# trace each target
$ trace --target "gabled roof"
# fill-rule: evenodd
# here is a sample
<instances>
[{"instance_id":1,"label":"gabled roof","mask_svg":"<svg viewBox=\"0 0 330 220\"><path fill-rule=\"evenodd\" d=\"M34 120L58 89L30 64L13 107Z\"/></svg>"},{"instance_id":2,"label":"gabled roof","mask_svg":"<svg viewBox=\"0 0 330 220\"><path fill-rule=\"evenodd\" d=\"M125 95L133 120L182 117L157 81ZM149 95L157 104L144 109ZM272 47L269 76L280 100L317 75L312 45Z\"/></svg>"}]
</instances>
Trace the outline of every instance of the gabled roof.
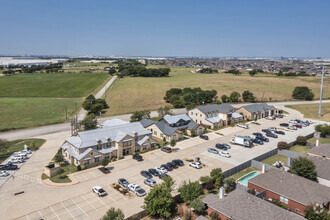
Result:
<instances>
[{"instance_id":1,"label":"gabled roof","mask_svg":"<svg viewBox=\"0 0 330 220\"><path fill-rule=\"evenodd\" d=\"M162 118L169 124L174 124L181 120L187 121L191 121L191 118L186 115L188 114L180 114L178 115L166 115Z\"/></svg>"},{"instance_id":2,"label":"gabled roof","mask_svg":"<svg viewBox=\"0 0 330 220\"><path fill-rule=\"evenodd\" d=\"M143 138L137 141L137 144L140 146L144 144L149 138L148 136L144 136Z\"/></svg>"},{"instance_id":3,"label":"gabled roof","mask_svg":"<svg viewBox=\"0 0 330 220\"><path fill-rule=\"evenodd\" d=\"M148 119L142 119L140 122L144 128L145 128L151 125L157 123L155 121Z\"/></svg>"},{"instance_id":4,"label":"gabled roof","mask_svg":"<svg viewBox=\"0 0 330 220\"><path fill-rule=\"evenodd\" d=\"M265 103L254 103L256 104L252 104L244 106L243 106L247 111L251 113L255 113L260 112L264 110L265 111L267 111L275 109L275 107L271 105L269 105Z\"/></svg>"},{"instance_id":5,"label":"gabled roof","mask_svg":"<svg viewBox=\"0 0 330 220\"><path fill-rule=\"evenodd\" d=\"M308 159L311 160L315 164L316 168L317 176L319 177L330 181L330 160L325 158L313 156L308 156Z\"/></svg>"},{"instance_id":6,"label":"gabled roof","mask_svg":"<svg viewBox=\"0 0 330 220\"><path fill-rule=\"evenodd\" d=\"M227 114L231 112L236 109L234 107L227 103L222 103L224 104L214 104L210 105L202 106L197 107L197 110L198 109L205 114L212 113L212 112L216 112L220 113Z\"/></svg>"},{"instance_id":7,"label":"gabled roof","mask_svg":"<svg viewBox=\"0 0 330 220\"><path fill-rule=\"evenodd\" d=\"M323 157L330 157L330 144L322 144L316 147L314 147L309 150L308 149L308 153L310 153L322 156Z\"/></svg>"},{"instance_id":8,"label":"gabled roof","mask_svg":"<svg viewBox=\"0 0 330 220\"><path fill-rule=\"evenodd\" d=\"M313 181L307 179L296 175L291 173L286 172L275 169L271 169L267 172L259 175L249 180L249 184L253 184L262 188L268 190L292 200L302 204L306 206L317 203L328 203L330 200L330 188Z\"/></svg>"},{"instance_id":9,"label":"gabled roof","mask_svg":"<svg viewBox=\"0 0 330 220\"><path fill-rule=\"evenodd\" d=\"M205 118L206 120L214 124L220 122L222 119L216 116L215 117L211 117Z\"/></svg>"},{"instance_id":10,"label":"gabled roof","mask_svg":"<svg viewBox=\"0 0 330 220\"><path fill-rule=\"evenodd\" d=\"M131 122L126 121L116 118L114 119L108 120L103 123L102 126L103 127L110 127L119 125L128 124Z\"/></svg>"},{"instance_id":11,"label":"gabled roof","mask_svg":"<svg viewBox=\"0 0 330 220\"><path fill-rule=\"evenodd\" d=\"M135 122L133 123L128 123L107 127L80 132L78 132L78 135L66 139L67 143L68 142L77 148L85 148L96 145L99 143L116 142L120 142L124 138L128 136L132 138L138 136L150 135L152 132L144 128L140 122Z\"/></svg>"},{"instance_id":12,"label":"gabled roof","mask_svg":"<svg viewBox=\"0 0 330 220\"><path fill-rule=\"evenodd\" d=\"M305 218L301 216L292 212L288 211L269 202L261 199L255 196L241 190L237 189L230 193L224 198L220 199L218 195L212 194L207 195L203 200L209 207L225 216L230 219L249 220L272 220L276 219L287 220L301 220Z\"/></svg>"},{"instance_id":13,"label":"gabled roof","mask_svg":"<svg viewBox=\"0 0 330 220\"><path fill-rule=\"evenodd\" d=\"M172 135L173 134L177 131L178 128L176 127L171 127L167 125L163 122L156 122L155 124L162 132L164 134L168 136Z\"/></svg>"}]
</instances>

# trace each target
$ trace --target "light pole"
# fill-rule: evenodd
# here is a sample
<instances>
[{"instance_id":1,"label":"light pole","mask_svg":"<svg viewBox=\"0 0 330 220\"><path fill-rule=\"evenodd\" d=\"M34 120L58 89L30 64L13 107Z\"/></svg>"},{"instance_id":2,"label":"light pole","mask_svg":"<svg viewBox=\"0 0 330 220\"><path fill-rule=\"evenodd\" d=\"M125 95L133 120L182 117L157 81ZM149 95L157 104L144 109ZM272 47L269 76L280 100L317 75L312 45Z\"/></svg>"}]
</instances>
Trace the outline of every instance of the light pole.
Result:
<instances>
[{"instance_id":1,"label":"light pole","mask_svg":"<svg viewBox=\"0 0 330 220\"><path fill-rule=\"evenodd\" d=\"M319 117L321 117L321 113L322 101L323 89L323 85L324 71L324 65L322 68L322 73L321 84L320 97L319 112Z\"/></svg>"}]
</instances>

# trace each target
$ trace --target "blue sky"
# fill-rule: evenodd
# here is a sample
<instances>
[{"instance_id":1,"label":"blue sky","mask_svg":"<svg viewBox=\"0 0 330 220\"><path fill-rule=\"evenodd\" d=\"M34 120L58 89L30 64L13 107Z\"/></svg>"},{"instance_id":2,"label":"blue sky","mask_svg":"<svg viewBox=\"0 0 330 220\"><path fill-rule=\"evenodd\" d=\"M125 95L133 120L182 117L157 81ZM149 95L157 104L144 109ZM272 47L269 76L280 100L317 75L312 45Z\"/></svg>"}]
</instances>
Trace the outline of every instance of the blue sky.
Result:
<instances>
[{"instance_id":1,"label":"blue sky","mask_svg":"<svg viewBox=\"0 0 330 220\"><path fill-rule=\"evenodd\" d=\"M0 54L14 54L70 55L131 56L214 56L218 57L235 56L242 57L265 56L330 57L330 0L278 0L274 1L266 0L189 0L119 0L115 1L105 0L1 0L0 27Z\"/></svg>"}]
</instances>

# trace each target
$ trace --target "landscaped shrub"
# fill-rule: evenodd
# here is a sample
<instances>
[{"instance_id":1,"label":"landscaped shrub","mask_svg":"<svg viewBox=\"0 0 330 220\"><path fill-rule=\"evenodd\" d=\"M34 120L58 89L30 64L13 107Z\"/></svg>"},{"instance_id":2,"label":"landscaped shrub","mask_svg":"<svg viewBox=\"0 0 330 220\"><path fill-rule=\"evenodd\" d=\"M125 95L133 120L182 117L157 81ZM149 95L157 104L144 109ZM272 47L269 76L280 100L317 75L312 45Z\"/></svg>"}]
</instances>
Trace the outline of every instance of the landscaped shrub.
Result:
<instances>
[{"instance_id":1,"label":"landscaped shrub","mask_svg":"<svg viewBox=\"0 0 330 220\"><path fill-rule=\"evenodd\" d=\"M219 219L219 215L215 212L212 212L210 215L211 219L214 220L218 220Z\"/></svg>"},{"instance_id":2,"label":"landscaped shrub","mask_svg":"<svg viewBox=\"0 0 330 220\"><path fill-rule=\"evenodd\" d=\"M173 148L176 144L176 142L173 138L170 143L170 144Z\"/></svg>"},{"instance_id":3,"label":"landscaped shrub","mask_svg":"<svg viewBox=\"0 0 330 220\"><path fill-rule=\"evenodd\" d=\"M249 189L247 192L253 195L256 195L256 191L253 189Z\"/></svg>"},{"instance_id":4,"label":"landscaped shrub","mask_svg":"<svg viewBox=\"0 0 330 220\"><path fill-rule=\"evenodd\" d=\"M81 169L82 169L80 165L77 166L77 171L81 171Z\"/></svg>"},{"instance_id":5,"label":"landscaped shrub","mask_svg":"<svg viewBox=\"0 0 330 220\"><path fill-rule=\"evenodd\" d=\"M316 125L315 127L315 131L320 132L321 132L321 136L324 137L325 137L325 136L330 134L330 125L326 124L321 124L323 125L319 124L321 125Z\"/></svg>"},{"instance_id":6,"label":"landscaped shrub","mask_svg":"<svg viewBox=\"0 0 330 220\"><path fill-rule=\"evenodd\" d=\"M282 142L278 142L277 147L279 149L289 149L291 146L286 142L280 141Z\"/></svg>"},{"instance_id":7,"label":"landscaped shrub","mask_svg":"<svg viewBox=\"0 0 330 220\"><path fill-rule=\"evenodd\" d=\"M273 199L272 202L273 204L278 206L282 208L287 210L288 208L278 200L277 199Z\"/></svg>"},{"instance_id":8,"label":"landscaped shrub","mask_svg":"<svg viewBox=\"0 0 330 220\"><path fill-rule=\"evenodd\" d=\"M109 160L105 158L105 160L104 158L101 162L101 165L104 166L108 165L109 161Z\"/></svg>"},{"instance_id":9,"label":"landscaped shrub","mask_svg":"<svg viewBox=\"0 0 330 220\"><path fill-rule=\"evenodd\" d=\"M213 190L215 187L214 183L212 182L214 181L210 181L210 182L205 183L205 189L209 190Z\"/></svg>"},{"instance_id":10,"label":"landscaped shrub","mask_svg":"<svg viewBox=\"0 0 330 220\"><path fill-rule=\"evenodd\" d=\"M300 145L301 145L305 146L307 144L307 140L306 137L302 136L298 136L296 139L297 144Z\"/></svg>"}]
</instances>

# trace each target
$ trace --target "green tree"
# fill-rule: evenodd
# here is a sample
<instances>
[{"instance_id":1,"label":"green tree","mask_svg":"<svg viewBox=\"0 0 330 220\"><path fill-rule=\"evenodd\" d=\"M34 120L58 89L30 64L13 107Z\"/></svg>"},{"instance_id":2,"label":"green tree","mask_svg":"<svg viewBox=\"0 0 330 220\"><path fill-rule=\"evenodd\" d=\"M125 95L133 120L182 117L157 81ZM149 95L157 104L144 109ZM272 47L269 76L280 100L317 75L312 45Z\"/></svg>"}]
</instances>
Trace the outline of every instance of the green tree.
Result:
<instances>
[{"instance_id":1,"label":"green tree","mask_svg":"<svg viewBox=\"0 0 330 220\"><path fill-rule=\"evenodd\" d=\"M170 143L170 144L173 148L176 144L176 142L173 138Z\"/></svg>"},{"instance_id":2,"label":"green tree","mask_svg":"<svg viewBox=\"0 0 330 220\"><path fill-rule=\"evenodd\" d=\"M299 145L301 145L305 146L307 144L307 140L306 137L302 136L298 136L296 139L296 143Z\"/></svg>"},{"instance_id":3,"label":"green tree","mask_svg":"<svg viewBox=\"0 0 330 220\"><path fill-rule=\"evenodd\" d=\"M138 111L134 112L131 116L131 122L135 122L140 121L145 118L148 119L150 119L150 116L151 112L149 111Z\"/></svg>"},{"instance_id":4,"label":"green tree","mask_svg":"<svg viewBox=\"0 0 330 220\"><path fill-rule=\"evenodd\" d=\"M225 192L228 193L232 191L235 190L236 186L236 182L234 178L227 178L224 180Z\"/></svg>"},{"instance_id":5,"label":"green tree","mask_svg":"<svg viewBox=\"0 0 330 220\"><path fill-rule=\"evenodd\" d=\"M108 165L109 161L109 160L105 158L101 161L101 165L105 167L106 166Z\"/></svg>"},{"instance_id":6,"label":"green tree","mask_svg":"<svg viewBox=\"0 0 330 220\"><path fill-rule=\"evenodd\" d=\"M314 163L310 160L304 157L300 157L298 158L292 159L291 167L290 168L288 172L292 173L305 178L315 181L317 181L317 173L315 170L316 167Z\"/></svg>"},{"instance_id":7,"label":"green tree","mask_svg":"<svg viewBox=\"0 0 330 220\"><path fill-rule=\"evenodd\" d=\"M144 200L144 204L143 208L145 209L147 213L153 216L158 218L160 217L169 218L172 214L174 212L175 202L171 195L172 187L174 182L170 178L166 178L164 183L158 184L152 188Z\"/></svg>"},{"instance_id":8,"label":"green tree","mask_svg":"<svg viewBox=\"0 0 330 220\"><path fill-rule=\"evenodd\" d=\"M282 70L281 70L275 75L279 76L283 76L284 75Z\"/></svg>"},{"instance_id":9,"label":"green tree","mask_svg":"<svg viewBox=\"0 0 330 220\"><path fill-rule=\"evenodd\" d=\"M161 107L157 110L159 118L160 117L164 117L166 115L172 115L173 113L171 109L171 106L167 105L165 107Z\"/></svg>"},{"instance_id":10,"label":"green tree","mask_svg":"<svg viewBox=\"0 0 330 220\"><path fill-rule=\"evenodd\" d=\"M194 182L189 181L189 182L184 181L183 184L178 190L180 192L180 196L184 201L189 202L193 200L198 197L198 196L202 194L202 188L198 181Z\"/></svg>"},{"instance_id":11,"label":"green tree","mask_svg":"<svg viewBox=\"0 0 330 220\"><path fill-rule=\"evenodd\" d=\"M89 130L96 129L97 127L97 120L95 115L94 114L90 114L86 116L86 117L79 123L84 126L84 130Z\"/></svg>"},{"instance_id":12,"label":"green tree","mask_svg":"<svg viewBox=\"0 0 330 220\"><path fill-rule=\"evenodd\" d=\"M300 86L302 87L295 87L295 88L292 93L292 98L300 100L313 100L314 96L314 93L309 88L305 86Z\"/></svg>"},{"instance_id":13,"label":"green tree","mask_svg":"<svg viewBox=\"0 0 330 220\"><path fill-rule=\"evenodd\" d=\"M166 102L170 102L170 98L174 95L178 95L180 97L182 93L182 89L177 88L173 88L167 91L165 96L164 99Z\"/></svg>"},{"instance_id":14,"label":"green tree","mask_svg":"<svg viewBox=\"0 0 330 220\"><path fill-rule=\"evenodd\" d=\"M242 93L242 97L244 102L255 102L255 98L253 93L249 91L245 91Z\"/></svg>"},{"instance_id":15,"label":"green tree","mask_svg":"<svg viewBox=\"0 0 330 220\"><path fill-rule=\"evenodd\" d=\"M36 146L34 139L30 144L30 148L35 148Z\"/></svg>"},{"instance_id":16,"label":"green tree","mask_svg":"<svg viewBox=\"0 0 330 220\"><path fill-rule=\"evenodd\" d=\"M327 137L325 136L330 134L330 125L326 124L320 124L315 126L315 131L320 132L321 132L321 136L323 137Z\"/></svg>"},{"instance_id":17,"label":"green tree","mask_svg":"<svg viewBox=\"0 0 330 220\"><path fill-rule=\"evenodd\" d=\"M109 74L112 75L116 74L117 72L115 68L116 67L111 67L109 71Z\"/></svg>"},{"instance_id":18,"label":"green tree","mask_svg":"<svg viewBox=\"0 0 330 220\"><path fill-rule=\"evenodd\" d=\"M249 71L249 73L251 77L257 74L258 73L256 69L252 69L254 70Z\"/></svg>"},{"instance_id":19,"label":"green tree","mask_svg":"<svg viewBox=\"0 0 330 220\"><path fill-rule=\"evenodd\" d=\"M213 182L213 178L209 176L201 176L199 180L201 183L201 184L205 184L211 182Z\"/></svg>"},{"instance_id":20,"label":"green tree","mask_svg":"<svg viewBox=\"0 0 330 220\"><path fill-rule=\"evenodd\" d=\"M211 220L219 220L219 216L216 212L213 212L210 214Z\"/></svg>"},{"instance_id":21,"label":"green tree","mask_svg":"<svg viewBox=\"0 0 330 220\"><path fill-rule=\"evenodd\" d=\"M227 95L223 95L222 94L221 99L223 103L227 103L231 100L230 99Z\"/></svg>"},{"instance_id":22,"label":"green tree","mask_svg":"<svg viewBox=\"0 0 330 220\"><path fill-rule=\"evenodd\" d=\"M221 168L215 168L211 170L210 175L213 180L215 183L215 185L217 188L220 187L223 179L224 174L223 173Z\"/></svg>"},{"instance_id":23,"label":"green tree","mask_svg":"<svg viewBox=\"0 0 330 220\"><path fill-rule=\"evenodd\" d=\"M197 198L198 199L195 199L188 205L192 208L198 213L201 214L204 212L204 202Z\"/></svg>"},{"instance_id":24,"label":"green tree","mask_svg":"<svg viewBox=\"0 0 330 220\"><path fill-rule=\"evenodd\" d=\"M330 216L327 211L327 210L323 205L317 204L316 205L307 207L304 211L305 215L305 218L309 220L330 220Z\"/></svg>"},{"instance_id":25,"label":"green tree","mask_svg":"<svg viewBox=\"0 0 330 220\"><path fill-rule=\"evenodd\" d=\"M124 220L125 218L124 214L121 209L116 209L112 207L111 207L102 218L102 220Z\"/></svg>"},{"instance_id":26,"label":"green tree","mask_svg":"<svg viewBox=\"0 0 330 220\"><path fill-rule=\"evenodd\" d=\"M99 115L100 113L103 109L103 105L100 103L96 103L93 105L92 106L90 110L90 112L96 115Z\"/></svg>"},{"instance_id":27,"label":"green tree","mask_svg":"<svg viewBox=\"0 0 330 220\"><path fill-rule=\"evenodd\" d=\"M58 164L62 162L63 162L64 158L62 154L63 153L57 153L54 158L55 163L59 163Z\"/></svg>"},{"instance_id":28,"label":"green tree","mask_svg":"<svg viewBox=\"0 0 330 220\"><path fill-rule=\"evenodd\" d=\"M237 92L235 91L231 93L229 98L231 102L239 102L240 100L240 94Z\"/></svg>"}]
</instances>

